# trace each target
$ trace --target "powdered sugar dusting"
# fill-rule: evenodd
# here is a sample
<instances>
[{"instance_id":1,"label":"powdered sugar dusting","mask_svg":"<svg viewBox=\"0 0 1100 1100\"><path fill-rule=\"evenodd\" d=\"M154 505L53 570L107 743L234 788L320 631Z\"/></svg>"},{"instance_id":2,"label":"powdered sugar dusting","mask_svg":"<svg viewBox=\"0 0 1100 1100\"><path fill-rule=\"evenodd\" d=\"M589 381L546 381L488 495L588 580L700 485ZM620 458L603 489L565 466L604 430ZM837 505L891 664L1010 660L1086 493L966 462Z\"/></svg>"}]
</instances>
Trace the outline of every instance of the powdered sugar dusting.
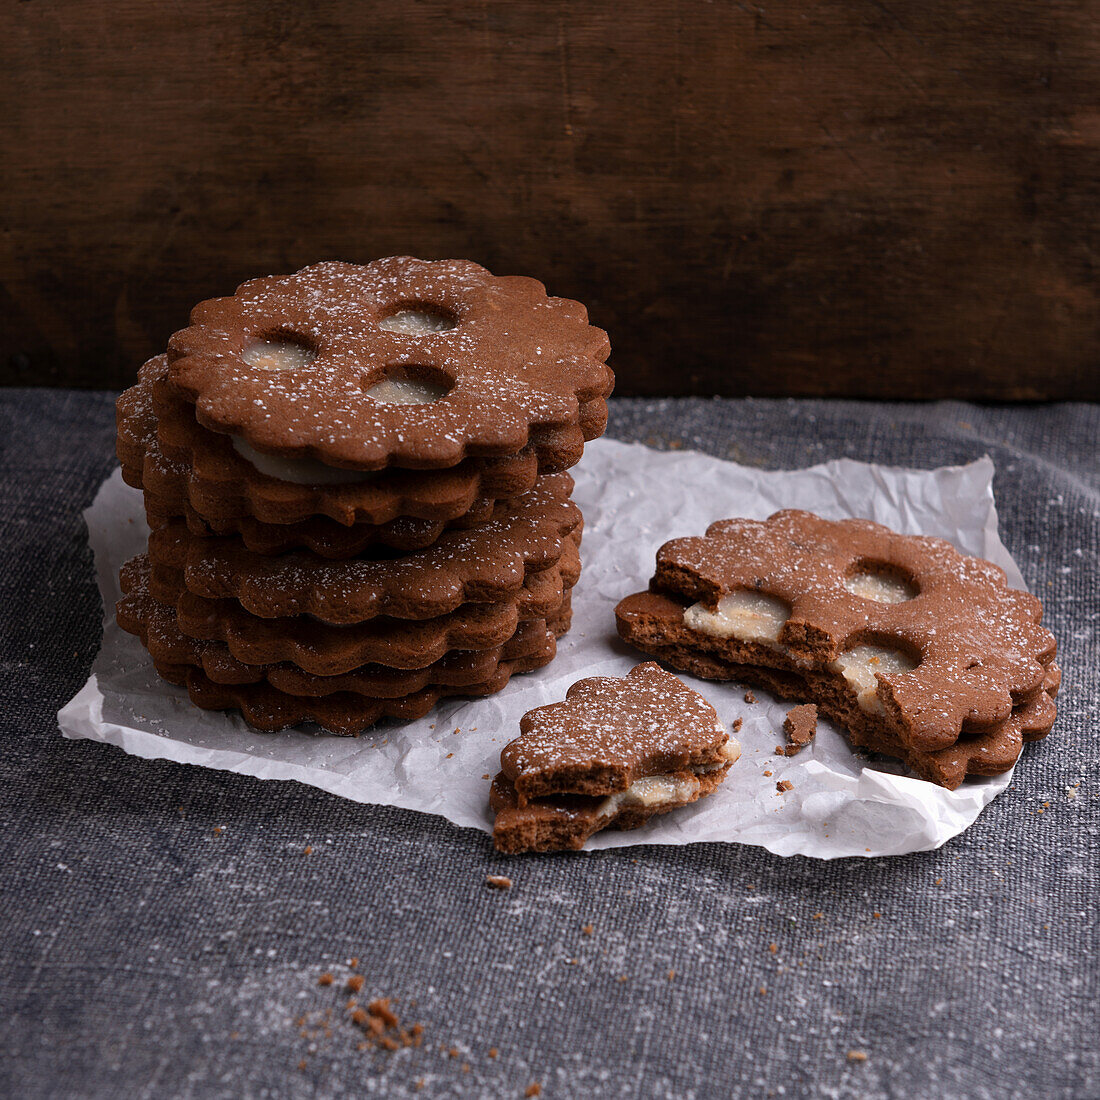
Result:
<instances>
[{"instance_id":1,"label":"powdered sugar dusting","mask_svg":"<svg viewBox=\"0 0 1100 1100\"><path fill-rule=\"evenodd\" d=\"M426 262L400 256L362 266L337 263L316 264L290 276L264 278L243 285L233 297L210 301L195 309L195 325L174 335L170 344L171 382L200 406L206 421L260 449L293 457L308 455L332 465L371 470L392 461L447 466L470 454L520 450L533 437L577 424L582 404L604 399L611 387L606 334L589 326L583 309L548 308L543 286L531 279L495 277L469 261ZM408 363L428 369L446 381L446 396L412 403L371 397L372 387ZM310 348L316 355L298 369L258 370L248 364L245 349L280 341ZM421 303L391 314L395 303Z\"/></svg>"},{"instance_id":2,"label":"powdered sugar dusting","mask_svg":"<svg viewBox=\"0 0 1100 1100\"><path fill-rule=\"evenodd\" d=\"M647 760L679 760L685 768L701 755L716 756L728 737L711 704L672 674L651 663L636 666L625 678L603 677L584 679L570 687L565 701L540 707L524 715L521 725L522 734L501 753L502 768L513 779L546 770L563 770L613 766L642 773Z\"/></svg>"}]
</instances>

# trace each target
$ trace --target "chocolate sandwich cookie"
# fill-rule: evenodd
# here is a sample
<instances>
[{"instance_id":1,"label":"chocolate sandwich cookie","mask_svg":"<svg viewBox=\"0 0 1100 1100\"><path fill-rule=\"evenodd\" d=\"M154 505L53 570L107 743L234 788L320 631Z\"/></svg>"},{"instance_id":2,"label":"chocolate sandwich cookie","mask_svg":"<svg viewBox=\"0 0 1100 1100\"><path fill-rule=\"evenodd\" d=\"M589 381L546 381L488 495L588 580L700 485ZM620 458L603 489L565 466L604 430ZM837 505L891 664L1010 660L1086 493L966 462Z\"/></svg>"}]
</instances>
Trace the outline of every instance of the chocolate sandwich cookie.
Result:
<instances>
[{"instance_id":1,"label":"chocolate sandwich cookie","mask_svg":"<svg viewBox=\"0 0 1100 1100\"><path fill-rule=\"evenodd\" d=\"M520 735L501 752L501 771L493 781L489 801L495 813L494 842L499 850L509 852L578 849L598 829L637 827L656 814L674 810L714 791L740 753L740 746L728 734L710 703L654 662L636 666L625 678L600 677L581 680L569 689L565 701L533 709L521 719Z\"/></svg>"},{"instance_id":2,"label":"chocolate sandwich cookie","mask_svg":"<svg viewBox=\"0 0 1100 1100\"><path fill-rule=\"evenodd\" d=\"M247 515L215 520L198 515L185 495L162 499L145 488L146 519L153 530L167 526L175 519L182 520L190 533L198 537L238 536L250 552L271 556L304 549L328 560L343 560L382 550L393 550L408 553L431 546L445 531L468 529L488 521L497 502L486 498L476 501L469 511L452 520L438 521L401 517L382 525L358 524L347 526L325 516L316 516L291 524L268 524Z\"/></svg>"},{"instance_id":3,"label":"chocolate sandwich cookie","mask_svg":"<svg viewBox=\"0 0 1100 1100\"><path fill-rule=\"evenodd\" d=\"M404 619L380 615L362 622L333 625L306 615L264 619L248 613L235 599L210 600L187 591L182 574L139 558L131 569L149 568L149 590L154 599L176 609L179 628L194 639L222 641L238 659L247 664L271 664L287 661L320 676L338 675L370 662L397 668L420 668L437 660L452 649L487 649L503 644L524 620L553 617L558 611L580 572L574 544L570 540L559 564L528 577L515 599L491 603L468 603L447 614L430 619Z\"/></svg>"},{"instance_id":4,"label":"chocolate sandwich cookie","mask_svg":"<svg viewBox=\"0 0 1100 1100\"><path fill-rule=\"evenodd\" d=\"M497 693L506 687L512 675L538 667L538 662L517 661L500 665L496 674L487 682L457 688L432 686L399 698L373 699L359 694L337 693L314 697L299 697L281 692L265 682L240 685L226 685L212 682L201 669L189 666L156 665L157 674L169 682L186 688L193 704L203 709L239 711L248 725L263 732L274 732L312 722L328 733L344 736L357 736L386 717L407 722L423 717L442 699L449 697L481 697Z\"/></svg>"},{"instance_id":5,"label":"chocolate sandwich cookie","mask_svg":"<svg viewBox=\"0 0 1100 1100\"><path fill-rule=\"evenodd\" d=\"M243 284L232 297L205 301L192 310L191 325L170 339L168 386L173 394L194 406L197 422L215 432L238 437L259 453L351 470L372 471L395 465L421 469L451 467L469 458L508 456L532 447L542 473L564 469L579 458L584 441L602 433L613 376L605 361L610 350L606 334L590 325L581 304L547 296L542 284L529 278L495 277L478 265L462 260L428 262L409 257L393 257L362 266L340 263L319 263L291 275L262 278Z\"/></svg>"},{"instance_id":6,"label":"chocolate sandwich cookie","mask_svg":"<svg viewBox=\"0 0 1100 1100\"><path fill-rule=\"evenodd\" d=\"M399 669L377 664L364 665L342 675L326 677L309 674L292 664L246 664L233 656L226 645L218 641L194 639L180 632L175 609L153 599L148 590L148 573L137 559L122 571L124 595L117 605L117 620L122 629L138 636L157 666L191 666L200 668L212 682L228 685L252 684L267 681L272 687L292 695L315 696L344 692L379 698L399 698L433 686L459 688L493 681L503 664L520 662L526 670L549 662L556 652L556 640L569 628L569 599L550 618L522 621L511 638L499 646L483 650L455 650L423 668Z\"/></svg>"},{"instance_id":7,"label":"chocolate sandwich cookie","mask_svg":"<svg viewBox=\"0 0 1100 1100\"><path fill-rule=\"evenodd\" d=\"M153 406L153 387L167 372L166 358L159 356L142 366L137 384L122 394L117 404L118 452L126 482L149 492L162 501L186 503L201 517L213 523L228 523L248 516L267 524L286 525L324 516L347 527L353 524L384 525L403 518L444 522L460 519L484 502L526 493L535 486L539 473L537 458L529 450L499 459L473 459L442 471L395 469L372 473L330 469L305 460L295 465L239 452L229 437L205 430L181 410L158 418Z\"/></svg>"},{"instance_id":8,"label":"chocolate sandwich cookie","mask_svg":"<svg viewBox=\"0 0 1100 1100\"><path fill-rule=\"evenodd\" d=\"M962 555L943 540L897 534L866 520L826 521L804 512L779 512L764 523L736 519L711 525L705 538L672 540L660 549L651 590L622 600L616 612L620 636L644 651L699 675L751 679L740 669L772 669L807 686L787 696L817 704L852 731L856 725L885 744L905 747L904 757L946 750L966 735L1011 726L1020 708L1045 693L1056 648L1053 636L1040 625L1042 606L1032 595L1008 587L1002 570L991 563ZM974 772L985 766L972 759L967 766ZM1051 714L1041 698L1035 705Z\"/></svg>"},{"instance_id":9,"label":"chocolate sandwich cookie","mask_svg":"<svg viewBox=\"0 0 1100 1100\"><path fill-rule=\"evenodd\" d=\"M411 553L331 562L303 550L275 557L253 553L237 538L195 538L179 520L151 533L148 553L154 564L182 572L186 589L207 599L236 598L250 614L270 618L307 614L332 624L361 622L383 614L404 619L427 619L450 613L466 602L491 603L515 599L529 576L558 564L581 520L580 511L569 498L573 480L566 474L545 476L534 490L511 501L498 502L491 519L472 529L445 533L431 547Z\"/></svg>"}]
</instances>

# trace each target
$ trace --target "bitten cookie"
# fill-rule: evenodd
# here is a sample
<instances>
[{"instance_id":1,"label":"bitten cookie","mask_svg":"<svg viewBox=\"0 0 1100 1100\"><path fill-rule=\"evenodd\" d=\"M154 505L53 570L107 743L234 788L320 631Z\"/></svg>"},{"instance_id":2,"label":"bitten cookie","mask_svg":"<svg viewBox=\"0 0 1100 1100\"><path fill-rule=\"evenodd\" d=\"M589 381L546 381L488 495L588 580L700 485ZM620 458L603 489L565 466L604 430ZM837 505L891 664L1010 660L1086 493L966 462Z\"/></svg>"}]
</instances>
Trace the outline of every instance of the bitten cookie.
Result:
<instances>
[{"instance_id":1,"label":"bitten cookie","mask_svg":"<svg viewBox=\"0 0 1100 1100\"><path fill-rule=\"evenodd\" d=\"M638 648L700 677L758 682L800 702L812 702L848 730L856 744L901 757L923 776L945 786L957 786L966 774L995 774L1013 766L1023 740L1044 736L1052 723L1058 678L1054 637L1040 625L1042 606L1034 596L1008 587L1003 571L990 562L962 555L943 540L898 534L863 519L830 522L805 512L784 511L766 521L728 520L712 524L704 538L675 539L661 547L650 591L625 598L615 611L620 635Z\"/></svg>"},{"instance_id":2,"label":"bitten cookie","mask_svg":"<svg viewBox=\"0 0 1100 1100\"><path fill-rule=\"evenodd\" d=\"M581 680L570 688L564 701L530 710L520 721L521 734L501 752L501 770L492 783L489 802L495 813L494 842L499 850L509 852L579 849L594 832L610 827L635 829L654 815L674 810L713 792L740 754L740 744L729 736L711 704L676 677L651 662L636 666L625 678L600 677Z\"/></svg>"}]
</instances>

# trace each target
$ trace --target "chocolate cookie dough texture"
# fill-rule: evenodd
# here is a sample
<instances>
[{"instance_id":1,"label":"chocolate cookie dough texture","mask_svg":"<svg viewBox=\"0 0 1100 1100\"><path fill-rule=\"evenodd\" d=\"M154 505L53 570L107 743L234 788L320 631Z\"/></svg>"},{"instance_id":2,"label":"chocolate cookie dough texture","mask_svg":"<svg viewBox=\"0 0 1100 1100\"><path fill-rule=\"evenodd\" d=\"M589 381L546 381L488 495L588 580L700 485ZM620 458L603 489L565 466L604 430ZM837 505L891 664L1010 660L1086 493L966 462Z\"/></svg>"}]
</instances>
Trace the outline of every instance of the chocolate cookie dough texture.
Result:
<instances>
[{"instance_id":1,"label":"chocolate cookie dough texture","mask_svg":"<svg viewBox=\"0 0 1100 1100\"><path fill-rule=\"evenodd\" d=\"M636 828L653 816L675 810L713 792L741 753L739 743L729 736L711 704L675 676L651 662L636 666L625 678L600 677L581 680L570 688L564 701L530 710L521 720L520 735L501 752L501 770L492 783L489 802L495 813L494 842L499 850L509 852L579 849L593 833L605 828Z\"/></svg>"},{"instance_id":2,"label":"chocolate cookie dough texture","mask_svg":"<svg viewBox=\"0 0 1100 1100\"><path fill-rule=\"evenodd\" d=\"M308 721L340 734L356 734L383 717L422 717L443 695L491 695L514 674L546 665L571 621L571 590L579 577L582 522L567 471L605 427L612 382L607 335L589 325L583 305L549 296L535 279L495 277L474 263L396 257L362 266L330 262L243 284L232 297L204 302L117 402L118 452L125 481L143 490L150 535L148 552L125 566L118 624L140 637L163 678L186 687L198 707L238 710L258 729L274 730Z\"/></svg>"},{"instance_id":3,"label":"chocolate cookie dough texture","mask_svg":"<svg viewBox=\"0 0 1100 1100\"><path fill-rule=\"evenodd\" d=\"M803 511L782 511L763 522L735 519L712 524L704 537L674 539L660 548L650 590L626 597L615 610L620 636L641 650L696 676L756 683L797 702L812 704L847 730L854 745L899 758L923 778L951 789L969 775L994 775L1012 768L1026 741L1045 737L1054 722L1059 681L1055 639L1041 624L1042 606L1033 595L1008 587L1003 571L990 562L961 554L944 540L898 534L867 520L828 521Z\"/></svg>"}]
</instances>

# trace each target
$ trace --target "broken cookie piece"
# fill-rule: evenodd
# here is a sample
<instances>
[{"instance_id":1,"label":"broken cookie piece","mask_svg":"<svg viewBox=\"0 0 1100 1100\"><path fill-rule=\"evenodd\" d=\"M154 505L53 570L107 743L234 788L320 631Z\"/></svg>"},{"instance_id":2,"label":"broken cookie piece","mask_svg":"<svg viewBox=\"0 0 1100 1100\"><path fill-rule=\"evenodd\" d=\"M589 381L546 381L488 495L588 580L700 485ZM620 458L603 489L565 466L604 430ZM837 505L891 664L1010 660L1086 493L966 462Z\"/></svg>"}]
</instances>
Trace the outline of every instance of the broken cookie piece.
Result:
<instances>
[{"instance_id":1,"label":"broken cookie piece","mask_svg":"<svg viewBox=\"0 0 1100 1100\"><path fill-rule=\"evenodd\" d=\"M815 704L804 704L792 708L787 714L784 721L784 729L787 739L786 746L777 746L777 752L787 756L793 756L812 741L816 734L817 708Z\"/></svg>"},{"instance_id":2,"label":"broken cookie piece","mask_svg":"<svg viewBox=\"0 0 1100 1100\"><path fill-rule=\"evenodd\" d=\"M625 678L600 677L581 680L570 688L564 701L530 710L521 721L521 734L501 752L501 770L491 787L490 804L495 813L494 843L501 852L578 850L593 833L605 828L636 828L653 816L690 803L714 791L740 753L740 744L727 734L712 705L675 676L651 662L636 666Z\"/></svg>"}]
</instances>

